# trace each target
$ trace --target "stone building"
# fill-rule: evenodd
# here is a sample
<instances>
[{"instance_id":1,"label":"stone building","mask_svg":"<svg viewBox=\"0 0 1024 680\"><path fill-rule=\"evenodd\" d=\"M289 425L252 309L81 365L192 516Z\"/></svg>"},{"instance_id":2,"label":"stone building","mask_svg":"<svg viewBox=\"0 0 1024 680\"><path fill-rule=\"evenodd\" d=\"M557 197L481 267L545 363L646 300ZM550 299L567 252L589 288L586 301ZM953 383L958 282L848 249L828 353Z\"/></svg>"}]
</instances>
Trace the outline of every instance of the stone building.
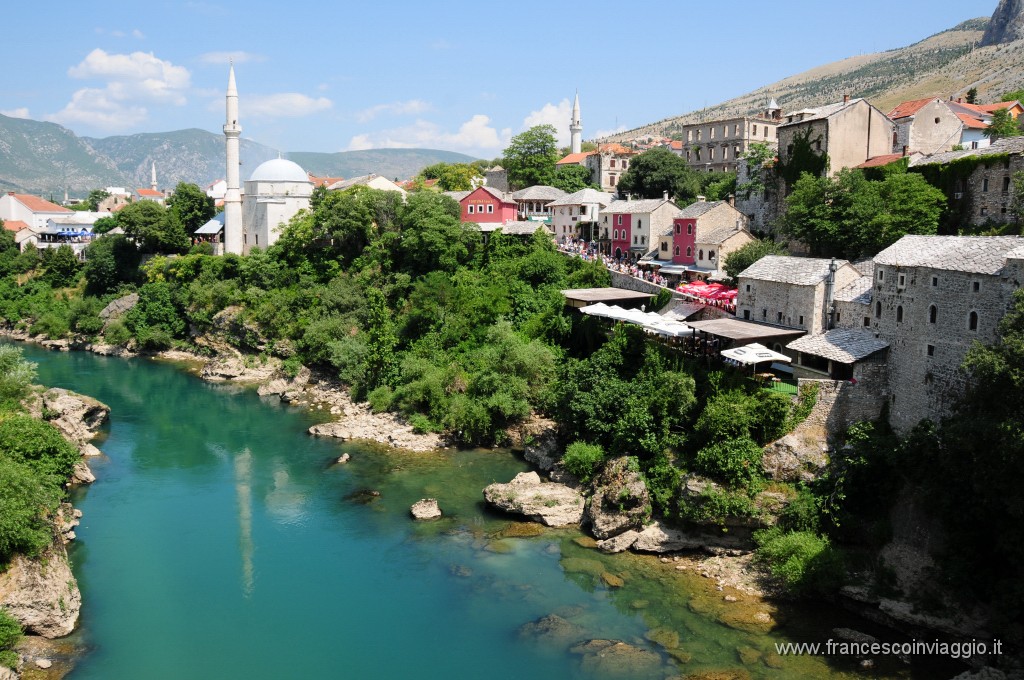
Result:
<instances>
[{"instance_id":1,"label":"stone building","mask_svg":"<svg viewBox=\"0 0 1024 680\"><path fill-rule=\"evenodd\" d=\"M737 317L746 320L805 330L810 334L822 333L832 328L834 319L830 319L836 292L861 277L860 272L846 260L835 260L771 255L762 258L739 274L736 308Z\"/></svg>"},{"instance_id":2,"label":"stone building","mask_svg":"<svg viewBox=\"0 0 1024 680\"><path fill-rule=\"evenodd\" d=\"M938 98L926 98L901 103L888 114L895 126L892 148L893 154L902 153L905 149L909 152L918 152L929 154L947 151L960 144L965 123L961 119L950 107L945 100Z\"/></svg>"},{"instance_id":3,"label":"stone building","mask_svg":"<svg viewBox=\"0 0 1024 680\"><path fill-rule=\"evenodd\" d=\"M273 159L260 164L245 183L242 199L242 254L248 254L253 247L265 248L277 241L284 225L301 210L309 209L313 186L305 171L296 163L283 159ZM228 229L225 225L225 238Z\"/></svg>"},{"instance_id":4,"label":"stone building","mask_svg":"<svg viewBox=\"0 0 1024 680\"><path fill-rule=\"evenodd\" d=\"M722 265L729 254L753 240L747 228L747 216L737 210L730 201L705 201L702 196L698 201L682 209L673 219L671 231L661 237L657 255L658 259L669 261L660 269L664 273L685 275L687 279L718 279L723 277Z\"/></svg>"},{"instance_id":5,"label":"stone building","mask_svg":"<svg viewBox=\"0 0 1024 680\"><path fill-rule=\"evenodd\" d=\"M610 193L600 192L591 188L586 188L572 194L566 195L548 203L551 214L553 231L557 239L579 237L589 242L599 238L596 227L600 220L600 212L613 202L613 197Z\"/></svg>"},{"instance_id":6,"label":"stone building","mask_svg":"<svg viewBox=\"0 0 1024 680\"><path fill-rule=\"evenodd\" d=\"M948 166L956 161L974 158L974 164L960 163L960 167L966 169L968 173L959 176L946 187L950 209L960 215L963 221L975 226L993 223L1007 223L1015 220L1012 210L1012 197L1015 188L1013 178L1014 173L1024 170L1024 137L1012 137L998 140L987 147L940 153L914 159L910 163L910 167L924 173L927 177L932 173L928 166Z\"/></svg>"},{"instance_id":7,"label":"stone building","mask_svg":"<svg viewBox=\"0 0 1024 680\"><path fill-rule=\"evenodd\" d=\"M512 193L511 197L517 207L517 220L539 220L550 224L552 215L549 203L566 196L566 192L560 189L545 185L535 185Z\"/></svg>"},{"instance_id":8,"label":"stone building","mask_svg":"<svg viewBox=\"0 0 1024 680\"><path fill-rule=\"evenodd\" d=\"M863 99L844 96L844 101L812 109L806 109L787 114L778 129L779 162L783 164L787 163L794 151L794 144L798 136L807 135L813 151L819 154L827 154L829 161L829 173L834 174L845 168L856 167L870 158L891 153L894 129L892 121L881 111Z\"/></svg>"},{"instance_id":9,"label":"stone building","mask_svg":"<svg viewBox=\"0 0 1024 680\"><path fill-rule=\"evenodd\" d=\"M571 153L556 162L556 166L579 165L588 168L591 174L591 182L599 186L603 192L615 193L621 176L626 172L633 157L637 155L638 151L617 143L598 144L598 149L594 151Z\"/></svg>"},{"instance_id":10,"label":"stone building","mask_svg":"<svg viewBox=\"0 0 1024 680\"><path fill-rule=\"evenodd\" d=\"M777 145L777 129L781 122L781 110L773 99L766 110L762 114L752 117L745 116L685 125L682 131L682 143L679 153L693 169L705 171L732 172L737 171L739 161L753 143L764 143L773 147Z\"/></svg>"},{"instance_id":11,"label":"stone building","mask_svg":"<svg viewBox=\"0 0 1024 680\"><path fill-rule=\"evenodd\" d=\"M967 376L960 368L967 350L973 342L991 343L996 339L998 323L1010 306L1013 293L1024 279L1024 240L1020 237L907 236L875 256L871 309L871 328L878 337L890 344L888 375L890 399L890 422L897 431L906 431L925 418L937 419L948 413L965 386Z\"/></svg>"}]
</instances>

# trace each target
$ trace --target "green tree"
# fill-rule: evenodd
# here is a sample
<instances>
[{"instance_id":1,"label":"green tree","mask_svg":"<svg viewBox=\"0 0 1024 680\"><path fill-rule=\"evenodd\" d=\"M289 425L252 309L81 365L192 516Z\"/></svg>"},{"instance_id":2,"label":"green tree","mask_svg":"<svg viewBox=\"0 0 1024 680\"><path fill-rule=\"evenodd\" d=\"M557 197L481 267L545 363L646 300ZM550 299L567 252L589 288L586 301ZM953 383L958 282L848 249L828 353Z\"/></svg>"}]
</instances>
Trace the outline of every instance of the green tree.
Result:
<instances>
[{"instance_id":1,"label":"green tree","mask_svg":"<svg viewBox=\"0 0 1024 680\"><path fill-rule=\"evenodd\" d=\"M118 226L117 218L113 216L105 216L96 220L93 225L93 232L96 234L103 234L107 233Z\"/></svg>"},{"instance_id":2,"label":"green tree","mask_svg":"<svg viewBox=\"0 0 1024 680\"><path fill-rule=\"evenodd\" d=\"M127 236L135 241L142 252L149 253L184 253L189 247L189 238L177 217L162 206L152 201L144 200L129 204L120 210L116 215L117 222Z\"/></svg>"},{"instance_id":3,"label":"green tree","mask_svg":"<svg viewBox=\"0 0 1024 680\"><path fill-rule=\"evenodd\" d=\"M999 101L1006 102L1010 102L1015 101L1024 102L1024 89L1003 93Z\"/></svg>"},{"instance_id":4,"label":"green tree","mask_svg":"<svg viewBox=\"0 0 1024 680\"><path fill-rule=\"evenodd\" d=\"M586 188L591 188L600 189L591 180L591 171L584 166L571 164L556 167L550 186L561 189L567 193L574 193Z\"/></svg>"},{"instance_id":5,"label":"green tree","mask_svg":"<svg viewBox=\"0 0 1024 680\"><path fill-rule=\"evenodd\" d=\"M458 203L448 196L431 192L421 192L409 197L399 216L398 222L401 227L400 239L393 242L395 260L409 275L418 276L436 270L452 272L460 265L469 261L480 240L480 232L460 223L461 209Z\"/></svg>"},{"instance_id":6,"label":"green tree","mask_svg":"<svg viewBox=\"0 0 1024 680\"><path fill-rule=\"evenodd\" d=\"M37 374L35 364L24 359L21 348L10 345L1 345L0 350L0 408L11 408L27 395L28 389Z\"/></svg>"},{"instance_id":7,"label":"green tree","mask_svg":"<svg viewBox=\"0 0 1024 680\"><path fill-rule=\"evenodd\" d=\"M470 164L462 163L447 163L441 162L424 168L419 175L425 179L436 179L438 187L443 191L469 191L482 181L483 177L479 170Z\"/></svg>"},{"instance_id":8,"label":"green tree","mask_svg":"<svg viewBox=\"0 0 1024 680\"><path fill-rule=\"evenodd\" d=\"M723 268L733 283L737 280L739 273L767 255L784 255L788 252L783 245L770 238L753 240L729 254L724 261Z\"/></svg>"},{"instance_id":9,"label":"green tree","mask_svg":"<svg viewBox=\"0 0 1024 680\"><path fill-rule=\"evenodd\" d=\"M93 211L99 211L99 204L104 200L110 196L110 193L101 189L95 189L90 191L84 202L88 207L88 210Z\"/></svg>"},{"instance_id":10,"label":"green tree","mask_svg":"<svg viewBox=\"0 0 1024 680\"><path fill-rule=\"evenodd\" d=\"M16 668L19 661L19 655L12 650L20 640L22 636L22 629L18 621L8 614L6 610L0 608L0 665L6 666L10 668Z\"/></svg>"},{"instance_id":11,"label":"green tree","mask_svg":"<svg viewBox=\"0 0 1024 680\"><path fill-rule=\"evenodd\" d=\"M48 482L28 465L0 454L0 563L6 563L14 553L36 555L53 540L53 525L49 518L58 506L60 495L59 486Z\"/></svg>"},{"instance_id":12,"label":"green tree","mask_svg":"<svg viewBox=\"0 0 1024 680\"><path fill-rule=\"evenodd\" d=\"M1009 110L1004 108L995 110L992 114L992 118L989 125L982 133L993 141L1001 138L1014 137L1024 134L1021 128L1018 120L1013 118Z\"/></svg>"},{"instance_id":13,"label":"green tree","mask_svg":"<svg viewBox=\"0 0 1024 680\"><path fill-rule=\"evenodd\" d=\"M700 177L687 163L685 159L673 153L665 147L656 147L637 156L630 161L629 169L621 177L618 185L620 192L627 192L639 197L650 198L660 198L665 193L681 202L689 202L699 194L701 187Z\"/></svg>"},{"instance_id":14,"label":"green tree","mask_svg":"<svg viewBox=\"0 0 1024 680\"><path fill-rule=\"evenodd\" d=\"M764 193L774 174L775 165L777 161L777 150L765 142L758 142L750 145L747 151L743 153L743 157L746 161L746 181L738 184L737 190L744 198L748 199L752 196Z\"/></svg>"},{"instance_id":15,"label":"green tree","mask_svg":"<svg viewBox=\"0 0 1024 680\"><path fill-rule=\"evenodd\" d=\"M555 128L550 125L538 125L513 137L502 158L502 165L507 170L509 183L514 190L536 185L550 185L555 175L555 164L560 158L555 135Z\"/></svg>"},{"instance_id":16,"label":"green tree","mask_svg":"<svg viewBox=\"0 0 1024 680\"><path fill-rule=\"evenodd\" d=\"M63 244L56 249L46 262L45 278L55 288L70 286L75 283L81 264L71 245Z\"/></svg>"},{"instance_id":17,"label":"green tree","mask_svg":"<svg viewBox=\"0 0 1024 680\"><path fill-rule=\"evenodd\" d=\"M385 297L379 289L370 287L367 291L367 304L368 308L367 323L365 385L364 391L368 392L383 386L394 386L397 376L397 364L395 356L395 349L398 343L391 312L387 307Z\"/></svg>"},{"instance_id":18,"label":"green tree","mask_svg":"<svg viewBox=\"0 0 1024 680\"><path fill-rule=\"evenodd\" d=\"M216 211L213 199L207 195L199 186L193 183L179 182L167 203L168 209L189 236L215 216Z\"/></svg>"},{"instance_id":19,"label":"green tree","mask_svg":"<svg viewBox=\"0 0 1024 680\"><path fill-rule=\"evenodd\" d=\"M967 91L965 99L966 103L971 104L977 104L978 91L976 87L972 87Z\"/></svg>"},{"instance_id":20,"label":"green tree","mask_svg":"<svg viewBox=\"0 0 1024 680\"><path fill-rule=\"evenodd\" d=\"M122 234L105 235L93 241L85 250L86 261L82 270L87 281L86 292L95 295L102 295L115 291L121 284L137 282L139 277L138 267L142 257L135 244Z\"/></svg>"},{"instance_id":21,"label":"green tree","mask_svg":"<svg viewBox=\"0 0 1024 680\"><path fill-rule=\"evenodd\" d=\"M1011 211L1014 217L1015 223L1019 226L1024 220L1024 171L1015 171L1012 176L1012 188Z\"/></svg>"}]
</instances>

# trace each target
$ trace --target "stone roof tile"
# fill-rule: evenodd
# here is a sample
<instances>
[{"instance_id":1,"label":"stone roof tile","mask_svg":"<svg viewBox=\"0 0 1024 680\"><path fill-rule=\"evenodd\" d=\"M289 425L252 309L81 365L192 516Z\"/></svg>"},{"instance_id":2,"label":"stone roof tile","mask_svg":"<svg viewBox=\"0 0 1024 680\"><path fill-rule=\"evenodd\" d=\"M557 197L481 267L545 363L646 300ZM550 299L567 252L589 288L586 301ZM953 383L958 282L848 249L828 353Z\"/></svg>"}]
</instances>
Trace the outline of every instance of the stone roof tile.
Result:
<instances>
[{"instance_id":1,"label":"stone roof tile","mask_svg":"<svg viewBox=\"0 0 1024 680\"><path fill-rule=\"evenodd\" d=\"M793 350L846 364L851 364L889 346L888 342L874 336L872 332L861 329L832 329L822 334L810 335L799 338L787 344L787 348Z\"/></svg>"},{"instance_id":2,"label":"stone roof tile","mask_svg":"<svg viewBox=\"0 0 1024 680\"><path fill-rule=\"evenodd\" d=\"M1024 244L1024 239L1017 236L939 236L907 235L874 257L875 265L907 267L925 267L933 269L995 275L1003 268L1008 253Z\"/></svg>"},{"instance_id":3,"label":"stone roof tile","mask_svg":"<svg viewBox=\"0 0 1024 680\"><path fill-rule=\"evenodd\" d=\"M790 256L767 255L759 260L738 275L739 277L799 285L815 285L824 280L829 273L830 259L820 258L809 258ZM847 263L847 260L835 260L837 267L841 267Z\"/></svg>"}]
</instances>

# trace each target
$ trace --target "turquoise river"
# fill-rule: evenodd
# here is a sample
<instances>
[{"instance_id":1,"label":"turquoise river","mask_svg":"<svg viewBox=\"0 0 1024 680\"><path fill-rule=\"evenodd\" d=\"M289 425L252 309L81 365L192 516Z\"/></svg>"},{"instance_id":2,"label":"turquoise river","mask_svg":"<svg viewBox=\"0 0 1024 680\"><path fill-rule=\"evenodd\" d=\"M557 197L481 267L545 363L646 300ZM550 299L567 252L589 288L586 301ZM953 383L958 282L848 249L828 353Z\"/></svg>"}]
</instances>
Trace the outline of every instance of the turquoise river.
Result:
<instances>
[{"instance_id":1,"label":"turquoise river","mask_svg":"<svg viewBox=\"0 0 1024 680\"><path fill-rule=\"evenodd\" d=\"M711 581L650 556L603 555L578 543L580 532L548 529L536 536L509 536L510 518L491 513L483 506L481 488L493 481L506 481L529 466L512 451L467 450L422 455L314 439L305 430L324 416L258 397L253 390L204 382L175 364L46 351L28 344L25 356L38 364L38 382L92 395L112 407L110 420L97 444L106 455L90 462L99 481L74 493L74 503L85 512L70 554L85 599L79 628L71 639L86 650L69 677L73 680L350 678L448 680L713 677L732 678L933 677L934 670L881 661L863 672L855 659L776 656L775 643L827 640L838 625L890 636L829 607L770 606L738 593L739 602L727 602ZM625 661L568 651L578 640L620 640L653 653ZM570 623L567 634L547 639L519 633L522 625L554 612ZM411 521L408 507L422 497L437 497L446 517L432 524ZM346 450L353 457L348 465L331 465ZM766 611L779 625L764 625Z\"/></svg>"}]
</instances>

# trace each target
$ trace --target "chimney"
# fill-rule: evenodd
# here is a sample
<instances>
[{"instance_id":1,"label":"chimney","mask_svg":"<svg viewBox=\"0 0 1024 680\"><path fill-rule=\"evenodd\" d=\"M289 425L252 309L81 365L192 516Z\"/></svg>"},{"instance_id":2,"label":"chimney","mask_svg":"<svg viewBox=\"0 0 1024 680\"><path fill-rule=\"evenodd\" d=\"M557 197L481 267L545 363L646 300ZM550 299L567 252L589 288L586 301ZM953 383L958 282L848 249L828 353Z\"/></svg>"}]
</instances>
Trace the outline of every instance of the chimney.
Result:
<instances>
[{"instance_id":1,"label":"chimney","mask_svg":"<svg viewBox=\"0 0 1024 680\"><path fill-rule=\"evenodd\" d=\"M664 190L663 193L663 200L666 200L666 202L669 198L669 194L668 190Z\"/></svg>"},{"instance_id":2,"label":"chimney","mask_svg":"<svg viewBox=\"0 0 1024 680\"><path fill-rule=\"evenodd\" d=\"M908 153L909 147L905 144L902 148L902 156L905 157L909 154Z\"/></svg>"},{"instance_id":3,"label":"chimney","mask_svg":"<svg viewBox=\"0 0 1024 680\"><path fill-rule=\"evenodd\" d=\"M696 198L698 203L699 202L705 202L706 200L706 196L702 195L699 195Z\"/></svg>"},{"instance_id":4,"label":"chimney","mask_svg":"<svg viewBox=\"0 0 1024 680\"><path fill-rule=\"evenodd\" d=\"M958 103L963 103L963 99L962 97L958 97L956 101Z\"/></svg>"},{"instance_id":5,"label":"chimney","mask_svg":"<svg viewBox=\"0 0 1024 680\"><path fill-rule=\"evenodd\" d=\"M729 194L726 199L729 205L735 207L735 194Z\"/></svg>"},{"instance_id":6,"label":"chimney","mask_svg":"<svg viewBox=\"0 0 1024 680\"><path fill-rule=\"evenodd\" d=\"M627 193L626 196L626 200L628 201L632 201L633 199L632 195L631 193Z\"/></svg>"},{"instance_id":7,"label":"chimney","mask_svg":"<svg viewBox=\"0 0 1024 680\"><path fill-rule=\"evenodd\" d=\"M843 98L843 102L844 104L848 104L850 100L850 95L848 94L844 94Z\"/></svg>"}]
</instances>

